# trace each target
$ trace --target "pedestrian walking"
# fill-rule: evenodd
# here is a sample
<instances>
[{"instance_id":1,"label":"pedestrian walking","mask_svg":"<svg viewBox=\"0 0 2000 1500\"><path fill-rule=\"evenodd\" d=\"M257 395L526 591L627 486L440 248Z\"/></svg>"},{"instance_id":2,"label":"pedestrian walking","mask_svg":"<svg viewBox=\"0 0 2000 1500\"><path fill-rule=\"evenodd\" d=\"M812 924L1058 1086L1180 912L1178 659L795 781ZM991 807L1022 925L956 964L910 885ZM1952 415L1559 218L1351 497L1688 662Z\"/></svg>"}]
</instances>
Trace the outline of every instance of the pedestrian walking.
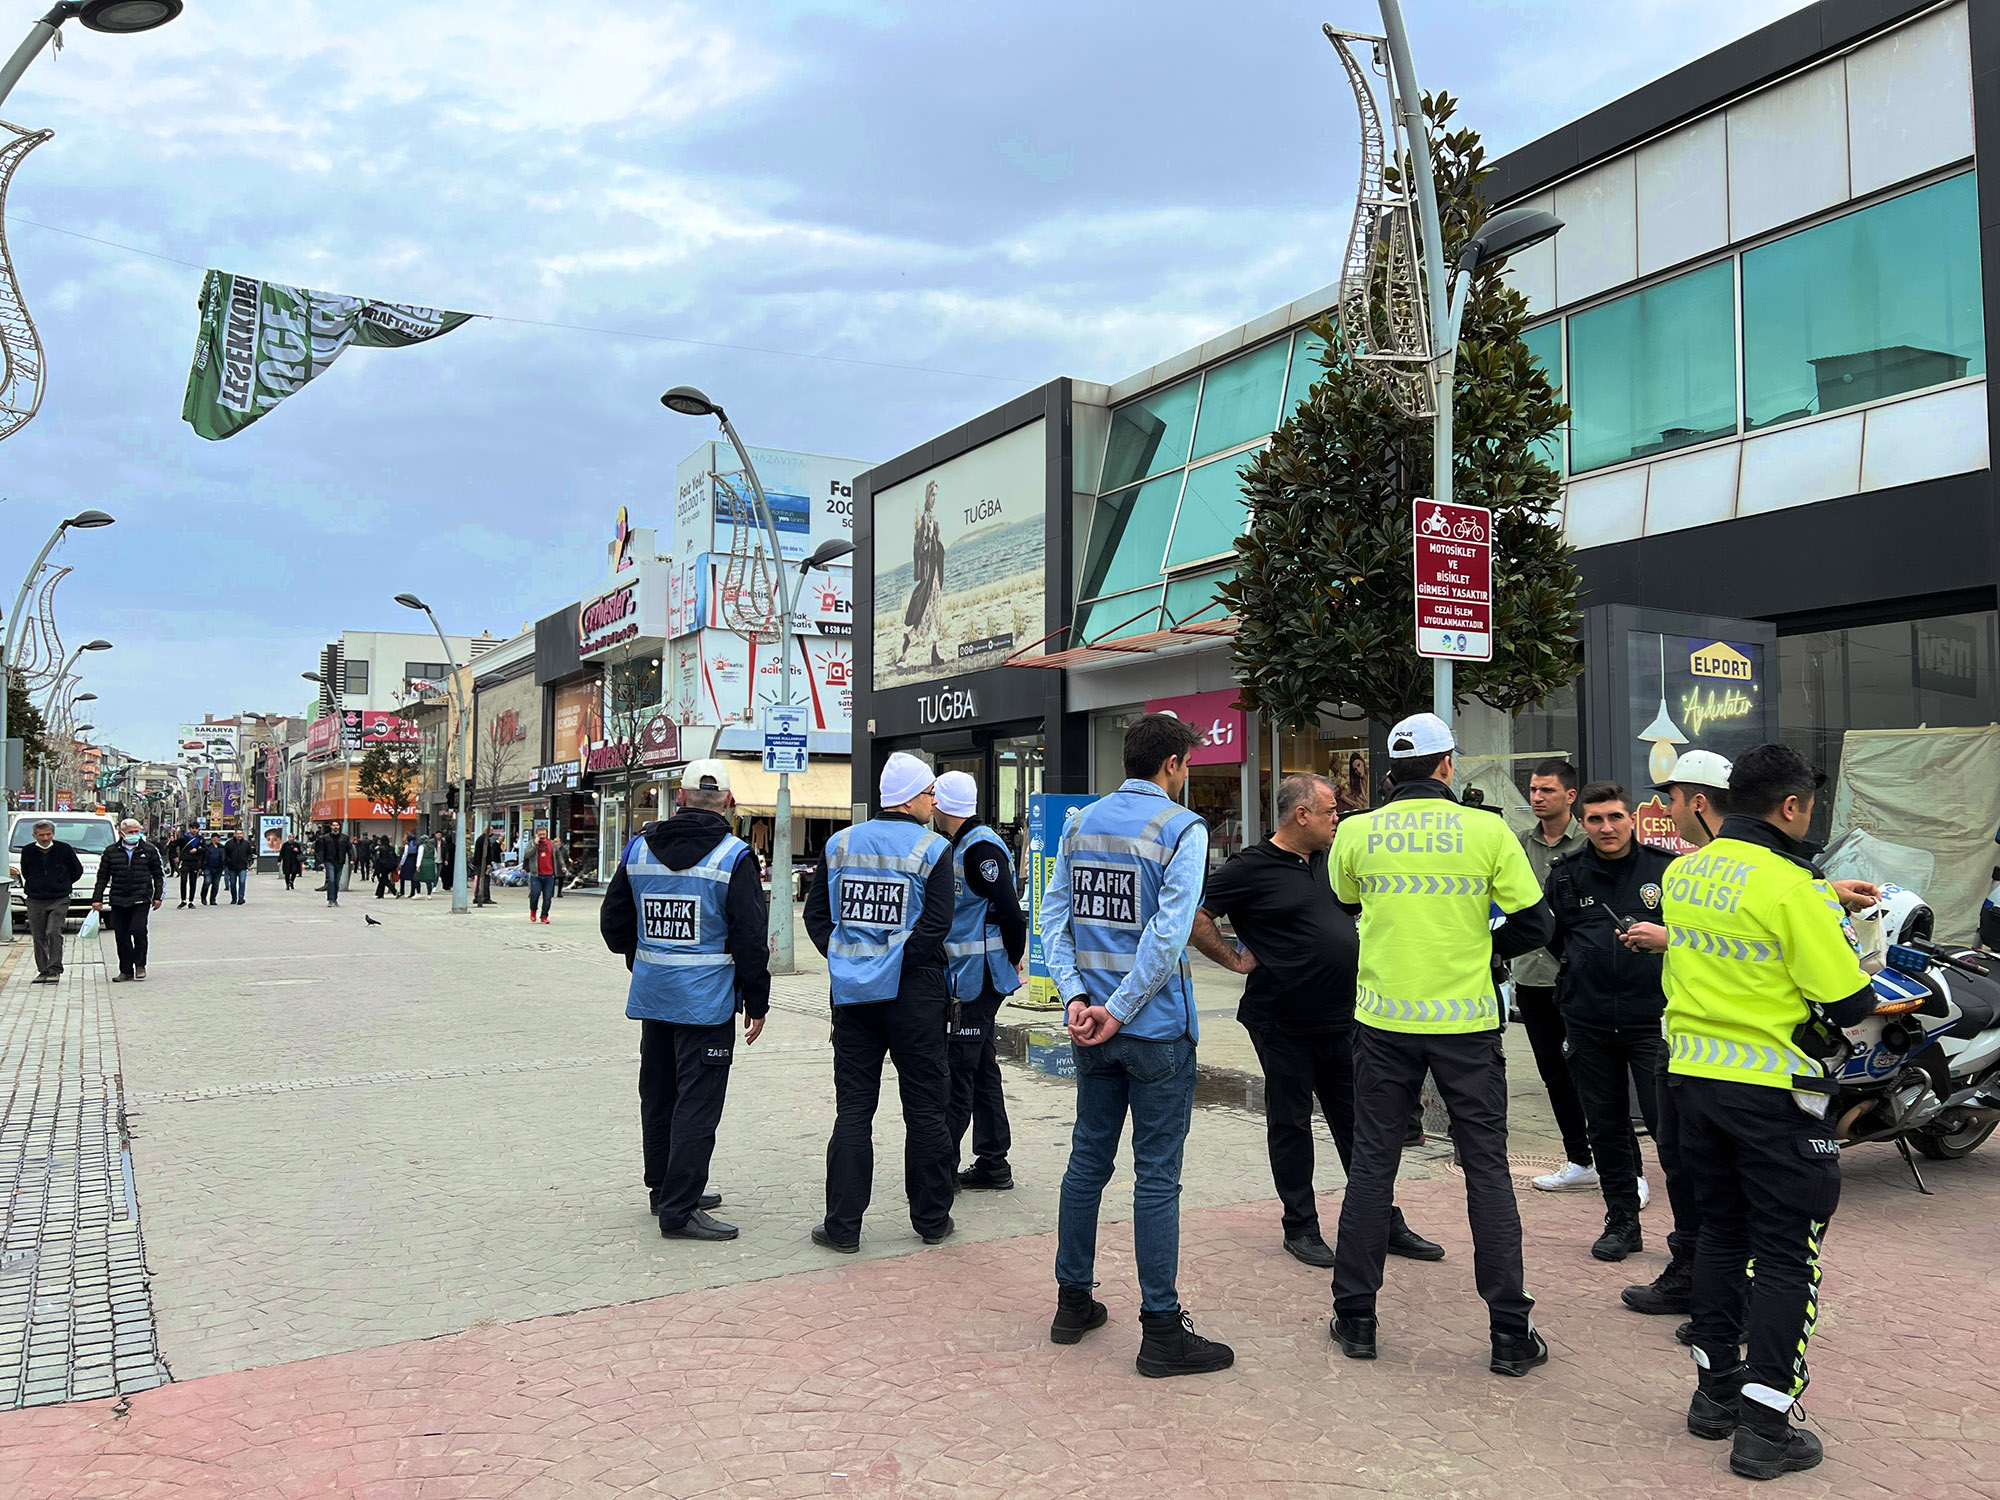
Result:
<instances>
[{"instance_id":1,"label":"pedestrian walking","mask_svg":"<svg viewBox=\"0 0 2000 1500\"><path fill-rule=\"evenodd\" d=\"M1153 1378L1217 1371L1233 1364L1233 1349L1198 1335L1178 1296L1180 1179L1195 1090L1198 1022L1185 948L1201 893L1209 845L1202 817L1180 803L1200 733L1172 715L1146 714L1126 730L1123 743L1124 780L1115 791L1082 809L1064 828L1043 899L1041 918L1045 958L1061 999L1076 1056L1075 1125L1060 1194L1053 1343L1073 1344L1108 1320L1107 1308L1093 1298L1100 1204L1128 1113L1132 1124L1134 1252L1141 1295L1138 1371Z\"/></svg>"},{"instance_id":2,"label":"pedestrian walking","mask_svg":"<svg viewBox=\"0 0 2000 1500\"><path fill-rule=\"evenodd\" d=\"M1546 945L1554 927L1526 854L1497 813L1461 805L1453 791L1456 741L1445 721L1427 712L1404 719L1389 732L1392 791L1382 806L1341 820L1329 864L1333 892L1345 904L1360 907L1355 1039L1355 1137L1350 1177L1339 1220L1333 1278L1333 1339L1349 1358L1373 1359L1377 1352L1377 1303L1391 1222L1391 1199L1409 1113L1427 1070L1450 1112L1452 1140L1463 1170L1474 1245L1474 1282L1489 1308L1492 1373L1517 1377L1548 1361L1548 1346L1533 1324L1523 1279L1521 1225L1507 1159L1507 1083L1493 961Z\"/></svg>"},{"instance_id":3,"label":"pedestrian walking","mask_svg":"<svg viewBox=\"0 0 2000 1500\"><path fill-rule=\"evenodd\" d=\"M494 904L491 892L492 867L504 857L504 837L498 824L492 824L480 835L473 852L471 873L474 878L473 906L485 906Z\"/></svg>"},{"instance_id":4,"label":"pedestrian walking","mask_svg":"<svg viewBox=\"0 0 2000 1500\"><path fill-rule=\"evenodd\" d=\"M223 846L226 882L232 905L245 904L247 897L247 873L256 856L254 846L238 832L232 835Z\"/></svg>"},{"instance_id":5,"label":"pedestrian walking","mask_svg":"<svg viewBox=\"0 0 2000 1500\"><path fill-rule=\"evenodd\" d=\"M37 977L32 983L56 983L64 970L64 932L73 890L84 874L83 863L72 846L55 838L55 823L40 819L31 826L31 840L19 850L17 861L23 888L27 922L33 943Z\"/></svg>"},{"instance_id":6,"label":"pedestrian walking","mask_svg":"<svg viewBox=\"0 0 2000 1500\"><path fill-rule=\"evenodd\" d=\"M753 1046L764 1026L769 1004L768 917L756 859L730 830L729 812L735 805L725 762L702 758L686 766L672 819L647 825L629 841L600 910L600 931L608 948L625 957L631 976L625 1014L641 1023L639 1087L644 1179L663 1237L710 1241L735 1240L738 1228L711 1216L722 1197L707 1190L708 1174L733 1060L735 1014L742 1012L744 1044Z\"/></svg>"},{"instance_id":7,"label":"pedestrian walking","mask_svg":"<svg viewBox=\"0 0 2000 1500\"><path fill-rule=\"evenodd\" d=\"M372 866L376 881L375 899L381 899L386 895L393 897L399 895L395 883L399 865L399 858L396 850L386 837L377 837L372 848Z\"/></svg>"},{"instance_id":8,"label":"pedestrian walking","mask_svg":"<svg viewBox=\"0 0 2000 1500\"><path fill-rule=\"evenodd\" d=\"M353 852L352 841L349 836L330 823L315 841L315 851L325 875L324 889L329 906L338 906L342 874Z\"/></svg>"},{"instance_id":9,"label":"pedestrian walking","mask_svg":"<svg viewBox=\"0 0 2000 1500\"><path fill-rule=\"evenodd\" d=\"M1559 960L1556 999L1565 1026L1567 1062L1586 1118L1606 1208L1604 1231L1590 1247L1594 1259L1616 1262L1644 1248L1639 1215L1647 1200L1641 1158L1632 1128L1630 1101L1635 1095L1650 1136L1660 1139L1657 1078L1663 1047L1661 1020L1666 1005L1660 959L1621 942L1622 930L1637 922L1655 922L1659 918L1663 880L1674 853L1638 842L1629 795L1619 783L1598 780L1581 789L1577 803L1587 840L1584 849L1555 860L1544 885L1556 931L1548 949Z\"/></svg>"},{"instance_id":10,"label":"pedestrian walking","mask_svg":"<svg viewBox=\"0 0 2000 1500\"><path fill-rule=\"evenodd\" d=\"M872 1132L885 1054L895 1062L905 1126L905 1188L912 1226L926 1244L938 1244L954 1232L951 1147L945 1121L950 1079L945 1027L949 988L944 949L956 905L948 841L925 826L936 808L931 768L912 754L890 754L879 779L880 813L834 834L824 847L806 903L805 924L812 942L828 961L837 1114L827 1151L826 1217L810 1231L814 1243L846 1254L858 1251L862 1219L871 1197L874 1160Z\"/></svg>"},{"instance_id":11,"label":"pedestrian walking","mask_svg":"<svg viewBox=\"0 0 2000 1500\"><path fill-rule=\"evenodd\" d=\"M1599 1178L1591 1147L1589 1128L1566 1061L1564 1020L1556 1003L1557 959L1546 949L1538 949L1514 959L1515 996L1522 1024L1527 1033L1538 1073L1549 1098L1567 1159L1557 1171L1532 1178L1531 1186L1546 1192L1585 1192L1598 1190ZM1579 782L1575 767L1558 757L1538 762L1531 772L1528 797L1537 822L1518 835L1540 885L1545 889L1553 861L1581 851L1587 840L1574 812Z\"/></svg>"},{"instance_id":12,"label":"pedestrian walking","mask_svg":"<svg viewBox=\"0 0 2000 1500\"><path fill-rule=\"evenodd\" d=\"M418 835L412 832L407 837L402 850L398 879L400 895L413 899L418 895L417 887L420 858Z\"/></svg>"},{"instance_id":13,"label":"pedestrian walking","mask_svg":"<svg viewBox=\"0 0 2000 1500\"><path fill-rule=\"evenodd\" d=\"M108 903L120 970L112 982L144 981L148 954L148 921L150 912L161 907L164 891L164 868L158 852L144 840L139 822L128 818L121 823L120 839L101 854L92 897L92 910L102 913Z\"/></svg>"},{"instance_id":14,"label":"pedestrian walking","mask_svg":"<svg viewBox=\"0 0 2000 1500\"><path fill-rule=\"evenodd\" d=\"M1242 850L1209 876L1190 934L1195 947L1219 965L1246 978L1237 1018L1250 1037L1264 1073L1268 1155L1283 1214L1283 1249L1305 1265L1331 1269L1335 1255L1323 1238L1314 1191L1313 1109L1316 1098L1345 1174L1352 1171L1354 1131L1354 1020L1358 943L1355 918L1338 904L1329 881L1328 860L1339 819L1337 788L1326 778L1309 774L1287 777L1278 788L1275 831L1262 842ZM1392 1208L1387 1252L1426 1262L1444 1259L1444 1248L1410 1229L1400 1208ZM1227 942L1216 923L1228 919L1237 943Z\"/></svg>"},{"instance_id":15,"label":"pedestrian walking","mask_svg":"<svg viewBox=\"0 0 2000 1500\"><path fill-rule=\"evenodd\" d=\"M970 1125L975 1162L956 1178L961 1189L1009 1190L1014 1186L1009 1161L1011 1137L994 1034L1000 1004L1021 987L1020 963L1026 951L1027 923L1016 893L1012 858L1000 835L977 815L977 782L965 772L949 772L937 778L935 822L950 840L955 893L954 914L945 949L955 1012L949 1025L950 1089L946 1119L955 1170Z\"/></svg>"},{"instance_id":16,"label":"pedestrian walking","mask_svg":"<svg viewBox=\"0 0 2000 1500\"><path fill-rule=\"evenodd\" d=\"M175 862L179 879L179 900L177 909L192 909L197 902L203 870L203 854L205 842L193 826L189 825L175 842Z\"/></svg>"},{"instance_id":17,"label":"pedestrian walking","mask_svg":"<svg viewBox=\"0 0 2000 1500\"><path fill-rule=\"evenodd\" d=\"M437 838L439 875L442 886L449 892L454 891L458 854L458 836L455 824L448 822Z\"/></svg>"},{"instance_id":18,"label":"pedestrian walking","mask_svg":"<svg viewBox=\"0 0 2000 1500\"><path fill-rule=\"evenodd\" d=\"M554 845L545 829L538 831L527 851L524 863L529 871L529 918L531 922L538 920L545 926L549 921L549 912L554 896L560 865Z\"/></svg>"},{"instance_id":19,"label":"pedestrian walking","mask_svg":"<svg viewBox=\"0 0 2000 1500\"><path fill-rule=\"evenodd\" d=\"M424 898L428 899L435 891L438 881L438 870L436 846L436 838L426 835L420 842L416 879L423 887Z\"/></svg>"},{"instance_id":20,"label":"pedestrian walking","mask_svg":"<svg viewBox=\"0 0 2000 1500\"><path fill-rule=\"evenodd\" d=\"M211 834L201 850L202 876L201 904L211 906L215 905L217 894L224 884L227 868L225 854L220 836Z\"/></svg>"},{"instance_id":21,"label":"pedestrian walking","mask_svg":"<svg viewBox=\"0 0 2000 1500\"><path fill-rule=\"evenodd\" d=\"M1675 1093L1683 1168L1700 1203L1701 1227L1691 1296L1697 1385L1686 1419L1691 1434L1710 1439L1732 1438L1731 1470L1763 1480L1814 1467L1822 1457L1820 1439L1788 1421L1809 1380L1805 1354L1820 1308L1820 1253L1840 1192L1840 1149L1826 1116L1835 1087L1826 1062L1841 1053L1839 1029L1871 1015L1877 1003L1834 890L1814 874L1806 838L1821 777L1791 747L1765 743L1735 760L1727 793L1729 812L1712 844L1675 862L1665 883L1663 914L1668 934L1670 1087ZM1740 1329L1734 1295L1747 1259L1755 1270Z\"/></svg>"},{"instance_id":22,"label":"pedestrian walking","mask_svg":"<svg viewBox=\"0 0 2000 1500\"><path fill-rule=\"evenodd\" d=\"M279 853L280 871L285 881L285 889L289 892L295 890L295 882L304 869L304 849L296 837L288 836L282 844Z\"/></svg>"}]
</instances>

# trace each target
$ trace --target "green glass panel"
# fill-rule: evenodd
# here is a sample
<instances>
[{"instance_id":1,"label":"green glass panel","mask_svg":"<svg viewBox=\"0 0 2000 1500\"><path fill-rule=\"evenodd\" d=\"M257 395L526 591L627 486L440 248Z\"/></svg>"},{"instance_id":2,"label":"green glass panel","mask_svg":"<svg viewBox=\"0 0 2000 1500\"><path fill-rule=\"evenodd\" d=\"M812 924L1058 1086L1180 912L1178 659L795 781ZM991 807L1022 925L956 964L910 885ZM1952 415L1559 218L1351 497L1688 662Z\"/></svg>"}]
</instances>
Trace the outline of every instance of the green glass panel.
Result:
<instances>
[{"instance_id":1,"label":"green glass panel","mask_svg":"<svg viewBox=\"0 0 2000 1500\"><path fill-rule=\"evenodd\" d=\"M1158 630L1162 587L1157 584L1152 588L1094 601L1078 608L1073 638L1078 645L1121 639Z\"/></svg>"},{"instance_id":2,"label":"green glass panel","mask_svg":"<svg viewBox=\"0 0 2000 1500\"><path fill-rule=\"evenodd\" d=\"M1232 568L1171 582L1166 587L1164 622L1170 629L1174 624L1219 622L1228 615L1227 607L1214 603L1217 588L1236 577Z\"/></svg>"},{"instance_id":3,"label":"green glass panel","mask_svg":"<svg viewBox=\"0 0 2000 1500\"><path fill-rule=\"evenodd\" d=\"M1975 174L1968 172L1753 249L1742 257L1746 421L1752 428L1834 410L1984 372L1982 288Z\"/></svg>"},{"instance_id":4,"label":"green glass panel","mask_svg":"<svg viewBox=\"0 0 2000 1500\"><path fill-rule=\"evenodd\" d=\"M1140 485L1097 498L1081 596L1087 599L1159 582L1162 562L1184 475L1178 470Z\"/></svg>"},{"instance_id":5,"label":"green glass panel","mask_svg":"<svg viewBox=\"0 0 2000 1500\"><path fill-rule=\"evenodd\" d=\"M1572 472L1581 472L1735 433L1737 420L1733 264L1722 261L1568 318L1567 399L1572 409L1569 439Z\"/></svg>"},{"instance_id":6,"label":"green glass panel","mask_svg":"<svg viewBox=\"0 0 2000 1500\"><path fill-rule=\"evenodd\" d=\"M1560 400L1563 386L1562 354L1563 350L1563 327L1560 318L1525 330L1522 335L1522 342L1550 380ZM1563 472L1564 465L1562 428L1533 445L1537 454L1559 474Z\"/></svg>"},{"instance_id":7,"label":"green glass panel","mask_svg":"<svg viewBox=\"0 0 2000 1500\"><path fill-rule=\"evenodd\" d=\"M1246 524L1247 514L1241 486L1241 474L1262 447L1190 470L1164 566L1170 571L1207 558L1229 553Z\"/></svg>"},{"instance_id":8,"label":"green glass panel","mask_svg":"<svg viewBox=\"0 0 2000 1500\"><path fill-rule=\"evenodd\" d=\"M1320 361L1327 345L1325 340L1308 330L1302 330L1294 335L1292 360L1283 403L1284 413L1287 419L1309 393L1311 388L1327 371Z\"/></svg>"},{"instance_id":9,"label":"green glass panel","mask_svg":"<svg viewBox=\"0 0 2000 1500\"><path fill-rule=\"evenodd\" d=\"M1270 434L1278 424L1289 353L1288 341L1282 339L1208 370L1205 377L1192 453L1197 459Z\"/></svg>"},{"instance_id":10,"label":"green glass panel","mask_svg":"<svg viewBox=\"0 0 2000 1500\"><path fill-rule=\"evenodd\" d=\"M1101 489L1110 490L1187 463L1200 381L1191 379L1115 410L1112 417Z\"/></svg>"}]
</instances>

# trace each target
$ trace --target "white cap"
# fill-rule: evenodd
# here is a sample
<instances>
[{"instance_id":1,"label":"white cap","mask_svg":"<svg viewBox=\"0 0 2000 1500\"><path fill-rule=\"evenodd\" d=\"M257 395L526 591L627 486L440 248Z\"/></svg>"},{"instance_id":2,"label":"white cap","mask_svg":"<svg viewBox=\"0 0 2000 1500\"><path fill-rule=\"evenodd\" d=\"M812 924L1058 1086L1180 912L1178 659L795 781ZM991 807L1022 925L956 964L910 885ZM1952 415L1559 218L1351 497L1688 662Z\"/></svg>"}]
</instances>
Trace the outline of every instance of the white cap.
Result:
<instances>
[{"instance_id":1,"label":"white cap","mask_svg":"<svg viewBox=\"0 0 2000 1500\"><path fill-rule=\"evenodd\" d=\"M953 817L971 817L977 810L977 782L966 772L954 771L945 773L937 778L935 790L938 810Z\"/></svg>"},{"instance_id":2,"label":"white cap","mask_svg":"<svg viewBox=\"0 0 2000 1500\"><path fill-rule=\"evenodd\" d=\"M1733 767L1730 761L1716 752L1697 749L1683 752L1677 758L1669 775L1654 786L1656 790L1665 790L1676 784L1703 787L1727 792Z\"/></svg>"},{"instance_id":3,"label":"white cap","mask_svg":"<svg viewBox=\"0 0 2000 1500\"><path fill-rule=\"evenodd\" d=\"M936 778L931 767L918 757L905 752L894 752L889 757L881 774L879 785L881 804L884 809L902 806L934 786Z\"/></svg>"},{"instance_id":4,"label":"white cap","mask_svg":"<svg viewBox=\"0 0 2000 1500\"><path fill-rule=\"evenodd\" d=\"M1388 753L1391 759L1411 759L1446 753L1455 749L1452 730L1440 717L1431 713L1420 713L1405 718L1390 730L1388 738Z\"/></svg>"},{"instance_id":5,"label":"white cap","mask_svg":"<svg viewBox=\"0 0 2000 1500\"><path fill-rule=\"evenodd\" d=\"M689 762L682 773L681 788L689 790L708 789L724 791L732 790L726 762L713 758L704 758Z\"/></svg>"}]
</instances>

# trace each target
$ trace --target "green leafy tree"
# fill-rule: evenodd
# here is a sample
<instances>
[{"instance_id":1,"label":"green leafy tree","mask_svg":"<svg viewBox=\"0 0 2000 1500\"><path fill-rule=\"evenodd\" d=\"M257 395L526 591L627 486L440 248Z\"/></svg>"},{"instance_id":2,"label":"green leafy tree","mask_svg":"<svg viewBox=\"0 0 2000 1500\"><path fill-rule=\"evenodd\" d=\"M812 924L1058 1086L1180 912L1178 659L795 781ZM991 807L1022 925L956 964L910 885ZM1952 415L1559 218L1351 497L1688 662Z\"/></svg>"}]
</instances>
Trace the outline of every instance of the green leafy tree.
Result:
<instances>
[{"instance_id":1,"label":"green leafy tree","mask_svg":"<svg viewBox=\"0 0 2000 1500\"><path fill-rule=\"evenodd\" d=\"M1323 706L1351 704L1381 723L1431 705L1432 665L1413 650L1412 500L1431 494L1432 424L1403 414L1366 371L1348 360L1337 325L1326 319L1314 327L1326 344L1323 376L1244 474L1250 524L1237 542L1237 577L1220 592L1241 623L1232 650L1244 700L1288 729L1313 725ZM1527 303L1488 266L1475 274L1466 305L1455 376L1455 499L1494 511L1495 652L1493 662L1456 664L1454 691L1512 713L1534 704L1575 679L1581 660L1573 623L1581 583L1554 513L1560 480L1536 448L1569 414L1521 339ZM1477 132L1449 128L1457 101L1442 94L1425 99L1447 265L1487 215L1478 187L1487 170Z\"/></svg>"},{"instance_id":2,"label":"green leafy tree","mask_svg":"<svg viewBox=\"0 0 2000 1500\"><path fill-rule=\"evenodd\" d=\"M45 737L45 723L39 710L34 706L22 674L18 669L10 667L7 674L7 737L23 740L23 772L31 787L34 772L48 761L49 750ZM18 792L21 788L13 788L10 792Z\"/></svg>"},{"instance_id":3,"label":"green leafy tree","mask_svg":"<svg viewBox=\"0 0 2000 1500\"><path fill-rule=\"evenodd\" d=\"M386 745L376 744L367 751L357 771L356 782L361 795L392 810L392 814L399 822L404 810L413 805L416 786L421 773L420 757L414 752L392 750Z\"/></svg>"}]
</instances>

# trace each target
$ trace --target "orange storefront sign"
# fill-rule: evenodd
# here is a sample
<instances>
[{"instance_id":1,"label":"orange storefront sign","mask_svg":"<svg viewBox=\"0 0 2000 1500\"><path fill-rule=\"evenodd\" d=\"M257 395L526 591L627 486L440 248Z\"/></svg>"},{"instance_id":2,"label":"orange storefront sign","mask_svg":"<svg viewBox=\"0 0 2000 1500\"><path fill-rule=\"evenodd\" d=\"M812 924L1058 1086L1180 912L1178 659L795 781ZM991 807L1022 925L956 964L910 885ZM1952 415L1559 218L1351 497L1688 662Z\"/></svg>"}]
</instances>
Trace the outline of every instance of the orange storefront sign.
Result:
<instances>
[{"instance_id":1,"label":"orange storefront sign","mask_svg":"<svg viewBox=\"0 0 2000 1500\"><path fill-rule=\"evenodd\" d=\"M336 822L344 820L399 819L413 819L416 815L415 807L407 807L398 812L387 804L360 797L350 796L345 798L320 798L314 802L311 816L314 822Z\"/></svg>"}]
</instances>

